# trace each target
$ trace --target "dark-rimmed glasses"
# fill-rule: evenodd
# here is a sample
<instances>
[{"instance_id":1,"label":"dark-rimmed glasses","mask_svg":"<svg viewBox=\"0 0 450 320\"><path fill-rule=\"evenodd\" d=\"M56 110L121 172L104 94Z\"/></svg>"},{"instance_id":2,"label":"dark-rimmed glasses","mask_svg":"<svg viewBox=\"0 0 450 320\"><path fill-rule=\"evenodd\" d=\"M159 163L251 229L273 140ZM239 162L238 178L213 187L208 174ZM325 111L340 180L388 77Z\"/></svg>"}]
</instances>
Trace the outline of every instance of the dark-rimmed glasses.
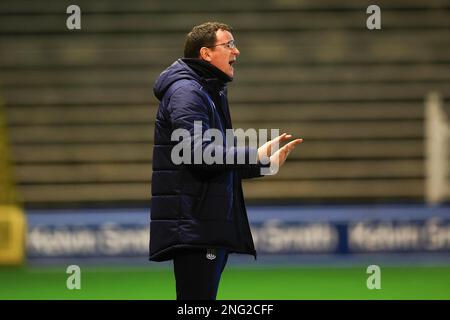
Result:
<instances>
[{"instance_id":1,"label":"dark-rimmed glasses","mask_svg":"<svg viewBox=\"0 0 450 320\"><path fill-rule=\"evenodd\" d=\"M224 45L230 49L232 49L236 48L236 45L234 40L231 40L225 43L218 44L211 46L205 46L208 48L216 47L219 46Z\"/></svg>"}]
</instances>

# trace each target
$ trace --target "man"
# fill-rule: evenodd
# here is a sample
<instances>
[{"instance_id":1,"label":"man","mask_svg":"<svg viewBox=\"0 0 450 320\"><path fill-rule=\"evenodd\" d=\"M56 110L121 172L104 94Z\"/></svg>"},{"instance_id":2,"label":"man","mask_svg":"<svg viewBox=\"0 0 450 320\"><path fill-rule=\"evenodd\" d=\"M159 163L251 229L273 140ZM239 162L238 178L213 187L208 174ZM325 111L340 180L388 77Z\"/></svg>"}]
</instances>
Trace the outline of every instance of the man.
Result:
<instances>
[{"instance_id":1,"label":"man","mask_svg":"<svg viewBox=\"0 0 450 320\"><path fill-rule=\"evenodd\" d=\"M215 299L221 275L230 252L256 255L247 217L240 179L260 177L264 158L270 160L270 165L281 166L289 153L302 139L295 139L273 153L272 147L290 138L290 135L284 134L266 143L259 148L229 146L215 149L216 155L223 159L231 154L232 163L223 160L208 165L204 160L195 161L195 151L203 152L213 142L206 139L197 142L198 134L196 125L200 124L200 134L212 128L218 130L225 138L226 130L232 128L227 98L226 84L232 80L234 75L233 65L240 54L234 42L231 28L224 23L208 22L193 28L187 36L184 51L184 58L176 61L159 76L154 87L154 94L160 101L155 124L153 162L150 244L150 260L161 261L173 259L176 284L177 299ZM172 141L172 134L177 130L186 130L195 140L190 142L191 151L184 155L189 160L180 164L173 159L175 146L179 141ZM238 158L246 160L239 163Z\"/></svg>"}]
</instances>

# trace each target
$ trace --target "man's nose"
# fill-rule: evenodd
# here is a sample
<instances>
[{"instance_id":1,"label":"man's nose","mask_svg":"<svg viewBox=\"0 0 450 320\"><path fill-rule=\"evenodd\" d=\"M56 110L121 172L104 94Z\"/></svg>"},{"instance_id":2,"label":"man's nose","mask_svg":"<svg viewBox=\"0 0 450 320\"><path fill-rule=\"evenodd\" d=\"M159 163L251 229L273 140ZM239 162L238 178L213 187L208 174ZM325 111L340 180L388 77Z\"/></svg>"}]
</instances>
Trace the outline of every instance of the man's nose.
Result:
<instances>
[{"instance_id":1,"label":"man's nose","mask_svg":"<svg viewBox=\"0 0 450 320\"><path fill-rule=\"evenodd\" d=\"M240 52L236 46L234 49L234 55L239 56L240 54Z\"/></svg>"}]
</instances>

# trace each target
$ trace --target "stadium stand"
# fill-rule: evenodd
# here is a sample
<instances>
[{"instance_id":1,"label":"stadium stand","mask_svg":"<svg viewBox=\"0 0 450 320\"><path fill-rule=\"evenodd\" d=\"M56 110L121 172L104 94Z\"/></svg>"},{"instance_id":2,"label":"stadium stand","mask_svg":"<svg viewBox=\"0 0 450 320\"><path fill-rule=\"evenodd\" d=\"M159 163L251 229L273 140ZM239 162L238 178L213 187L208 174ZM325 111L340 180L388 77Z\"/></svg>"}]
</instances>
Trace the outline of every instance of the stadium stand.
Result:
<instances>
[{"instance_id":1,"label":"stadium stand","mask_svg":"<svg viewBox=\"0 0 450 320\"><path fill-rule=\"evenodd\" d=\"M2 103L0 100L0 212L1 210L1 205L16 205L19 200L17 196L11 163L11 157L10 155L8 139L6 131L5 111Z\"/></svg>"},{"instance_id":2,"label":"stadium stand","mask_svg":"<svg viewBox=\"0 0 450 320\"><path fill-rule=\"evenodd\" d=\"M24 261L25 233L25 216L19 206L19 201L12 175L13 174L6 131L4 108L0 100L0 265L19 265Z\"/></svg>"},{"instance_id":3,"label":"stadium stand","mask_svg":"<svg viewBox=\"0 0 450 320\"><path fill-rule=\"evenodd\" d=\"M424 98L432 91L439 92L447 109L450 96L450 1L377 1L382 11L382 30L369 31L365 28L369 2L352 0L338 1L276 1L262 0L214 2L208 1L76 1L81 9L81 30L66 30L68 1L17 1L5 0L0 3L0 91L5 100L7 121L18 189L25 205L31 207L53 207L147 203L150 198L150 189L153 124L157 103L152 93L153 81L162 70L182 55L184 34L194 25L206 21L219 20L231 25L241 53L236 69L236 77L229 90L232 117L236 128L278 128L305 139L278 175L245 183L246 198L251 201L356 202L423 201L425 194Z\"/></svg>"}]
</instances>

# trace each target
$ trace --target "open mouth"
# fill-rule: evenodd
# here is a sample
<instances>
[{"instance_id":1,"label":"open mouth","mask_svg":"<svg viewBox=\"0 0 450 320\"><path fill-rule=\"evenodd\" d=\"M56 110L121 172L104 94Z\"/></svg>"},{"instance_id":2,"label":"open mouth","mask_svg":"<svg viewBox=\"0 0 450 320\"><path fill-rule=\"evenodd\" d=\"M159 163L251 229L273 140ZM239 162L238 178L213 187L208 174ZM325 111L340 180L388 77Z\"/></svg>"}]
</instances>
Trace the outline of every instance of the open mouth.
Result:
<instances>
[{"instance_id":1,"label":"open mouth","mask_svg":"<svg viewBox=\"0 0 450 320\"><path fill-rule=\"evenodd\" d=\"M229 63L231 67L236 61L237 60L233 60L229 61Z\"/></svg>"}]
</instances>

